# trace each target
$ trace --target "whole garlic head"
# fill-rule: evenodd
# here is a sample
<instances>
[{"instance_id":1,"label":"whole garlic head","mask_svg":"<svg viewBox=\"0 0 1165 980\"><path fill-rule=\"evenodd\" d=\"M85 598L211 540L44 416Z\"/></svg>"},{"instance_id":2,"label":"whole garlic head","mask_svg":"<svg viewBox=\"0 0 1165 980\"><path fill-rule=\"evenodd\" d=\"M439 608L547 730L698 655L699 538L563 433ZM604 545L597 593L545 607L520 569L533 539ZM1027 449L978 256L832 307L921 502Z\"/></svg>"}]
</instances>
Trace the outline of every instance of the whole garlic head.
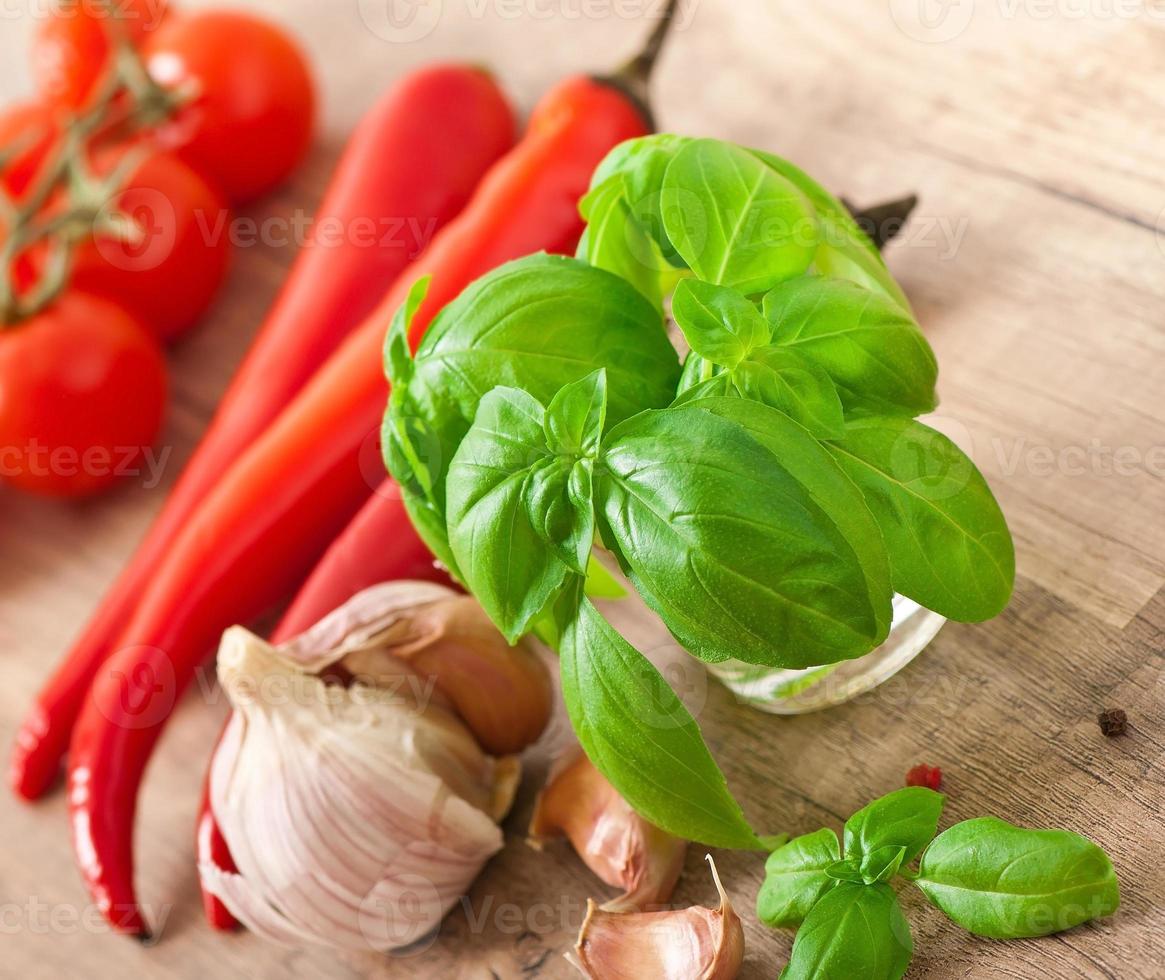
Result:
<instances>
[{"instance_id":1,"label":"whole garlic head","mask_svg":"<svg viewBox=\"0 0 1165 980\"><path fill-rule=\"evenodd\" d=\"M511 671L516 657L528 671L529 691L514 690L514 699L526 709L514 725L536 737L550 711L538 707L540 689L551 690L540 659L528 648L509 648L499 633L481 628L486 615L463 604L474 601L430 583L396 582L368 589L287 645L272 646L239 626L225 632L217 671L235 713L213 762L209 780L212 807L239 871L234 875L207 863L199 867L205 885L251 931L288 945L318 944L347 949L387 951L411 945L435 928L504 841L497 822L511 807L520 772L516 756L489 756L440 684L441 644L447 644L463 682L481 664L483 690L491 690L497 664ZM414 669L422 652L434 673Z\"/></svg>"}]
</instances>

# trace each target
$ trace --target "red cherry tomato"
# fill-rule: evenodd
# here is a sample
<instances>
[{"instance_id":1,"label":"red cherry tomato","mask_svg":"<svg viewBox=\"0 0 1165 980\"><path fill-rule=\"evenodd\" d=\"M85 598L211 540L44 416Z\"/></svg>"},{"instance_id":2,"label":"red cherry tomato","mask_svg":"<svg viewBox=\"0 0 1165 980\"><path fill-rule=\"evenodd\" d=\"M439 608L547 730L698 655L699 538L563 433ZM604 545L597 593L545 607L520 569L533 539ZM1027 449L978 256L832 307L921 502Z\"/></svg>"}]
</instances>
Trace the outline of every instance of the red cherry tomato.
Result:
<instances>
[{"instance_id":1,"label":"red cherry tomato","mask_svg":"<svg viewBox=\"0 0 1165 980\"><path fill-rule=\"evenodd\" d=\"M225 199L200 174L172 154L153 150L135 171L109 206L132 217L144 237L133 244L102 236L81 246L75 253L72 282L78 289L108 298L122 305L159 339L169 342L184 333L202 316L222 284L229 263L228 211ZM122 147L100 153L94 165L99 174L108 174L124 154L135 149Z\"/></svg>"},{"instance_id":2,"label":"red cherry tomato","mask_svg":"<svg viewBox=\"0 0 1165 980\"><path fill-rule=\"evenodd\" d=\"M19 198L25 191L48 154L57 135L57 130L51 110L45 105L36 102L14 104L0 112L0 155L7 161L0 165L0 183L9 195Z\"/></svg>"},{"instance_id":3,"label":"red cherry tomato","mask_svg":"<svg viewBox=\"0 0 1165 980\"><path fill-rule=\"evenodd\" d=\"M56 496L83 496L98 491L118 479L138 474L156 478L158 458L146 453L158 435L163 414L166 389L165 367L158 346L130 314L110 301L71 290L38 315L0 331L0 477L9 484L34 493Z\"/></svg>"},{"instance_id":4,"label":"red cherry tomato","mask_svg":"<svg viewBox=\"0 0 1165 980\"><path fill-rule=\"evenodd\" d=\"M167 87L189 84L199 93L194 102L158 130L159 145L175 150L223 189L231 203L246 202L278 186L301 160L310 144L315 103L311 76L299 47L279 28L261 19L242 13L212 11L172 17L142 46L148 70L157 83Z\"/></svg>"},{"instance_id":5,"label":"red cherry tomato","mask_svg":"<svg viewBox=\"0 0 1165 980\"><path fill-rule=\"evenodd\" d=\"M74 109L83 109L90 106L99 93L103 82L112 69L118 31L135 43L140 43L146 35L159 27L165 12L165 0L56 0L49 15L41 22L34 36L32 51L32 71L41 95L52 103Z\"/></svg>"}]
</instances>

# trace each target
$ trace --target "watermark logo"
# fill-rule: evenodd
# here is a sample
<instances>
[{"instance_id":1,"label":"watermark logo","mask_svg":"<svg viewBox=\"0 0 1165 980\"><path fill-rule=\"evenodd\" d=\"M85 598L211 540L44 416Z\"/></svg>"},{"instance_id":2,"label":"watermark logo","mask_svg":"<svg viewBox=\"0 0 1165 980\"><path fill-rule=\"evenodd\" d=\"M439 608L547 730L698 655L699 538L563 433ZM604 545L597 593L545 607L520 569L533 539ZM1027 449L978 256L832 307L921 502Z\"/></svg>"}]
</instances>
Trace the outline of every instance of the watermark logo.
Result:
<instances>
[{"instance_id":1,"label":"watermark logo","mask_svg":"<svg viewBox=\"0 0 1165 980\"><path fill-rule=\"evenodd\" d=\"M914 40L929 44L946 43L959 37L969 25L974 14L976 0L889 0L891 16L900 31Z\"/></svg>"},{"instance_id":2,"label":"watermark logo","mask_svg":"<svg viewBox=\"0 0 1165 980\"><path fill-rule=\"evenodd\" d=\"M358 925L361 933L372 949L382 952L391 951L395 957L415 956L427 951L437 939L439 922L445 910L445 904L435 884L425 876L408 872L392 875L378 882L361 902L358 912Z\"/></svg>"},{"instance_id":3,"label":"watermark logo","mask_svg":"<svg viewBox=\"0 0 1165 980\"><path fill-rule=\"evenodd\" d=\"M957 420L943 416L931 416L926 418L926 426L905 425L890 449L890 472L901 482L925 493L927 499L934 501L948 499L963 491L974 476L975 468L970 458L973 451L973 439L969 430Z\"/></svg>"},{"instance_id":4,"label":"watermark logo","mask_svg":"<svg viewBox=\"0 0 1165 980\"><path fill-rule=\"evenodd\" d=\"M98 253L113 268L131 272L148 271L159 267L173 252L177 235L177 215L171 200L160 191L147 187L130 187L108 201L99 211L93 225L98 229L109 223L130 224L133 233L123 238L99 234L95 240Z\"/></svg>"},{"instance_id":5,"label":"watermark logo","mask_svg":"<svg viewBox=\"0 0 1165 980\"><path fill-rule=\"evenodd\" d=\"M112 687L101 692L96 701L99 711L114 725L131 730L147 729L162 724L171 714L177 698L178 687L173 662L165 652L155 647L144 645L125 647L113 658L108 669ZM121 666L122 661L130 663L128 667Z\"/></svg>"},{"instance_id":6,"label":"watermark logo","mask_svg":"<svg viewBox=\"0 0 1165 980\"><path fill-rule=\"evenodd\" d=\"M443 0L358 0L359 13L364 24L375 36L391 43L410 43L424 39L434 31L441 21L444 10Z\"/></svg>"}]
</instances>

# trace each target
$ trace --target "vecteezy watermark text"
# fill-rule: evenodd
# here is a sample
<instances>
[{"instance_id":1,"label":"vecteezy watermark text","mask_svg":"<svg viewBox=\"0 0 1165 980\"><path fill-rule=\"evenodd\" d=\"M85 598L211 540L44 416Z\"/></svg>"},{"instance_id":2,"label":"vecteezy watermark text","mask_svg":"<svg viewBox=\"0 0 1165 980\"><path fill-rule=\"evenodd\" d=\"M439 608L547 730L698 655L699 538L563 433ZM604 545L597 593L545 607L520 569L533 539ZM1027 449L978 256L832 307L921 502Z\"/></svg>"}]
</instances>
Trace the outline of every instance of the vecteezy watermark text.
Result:
<instances>
[{"instance_id":1,"label":"vecteezy watermark text","mask_svg":"<svg viewBox=\"0 0 1165 980\"><path fill-rule=\"evenodd\" d=\"M887 0L892 20L902 33L914 40L929 44L938 44L953 41L965 32L977 15L988 14L1005 21L1029 20L1036 22L1059 20L1070 22L1150 19L1165 22L1165 0Z\"/></svg>"},{"instance_id":2,"label":"vecteezy watermark text","mask_svg":"<svg viewBox=\"0 0 1165 980\"><path fill-rule=\"evenodd\" d=\"M159 485L172 451L172 446L163 446L157 449L149 446L89 446L82 450L72 446L48 446L33 438L24 446L7 445L0 447L0 478L18 478L22 476L75 478L81 475L101 479L112 476L135 479L140 478L143 488L152 489Z\"/></svg>"}]
</instances>

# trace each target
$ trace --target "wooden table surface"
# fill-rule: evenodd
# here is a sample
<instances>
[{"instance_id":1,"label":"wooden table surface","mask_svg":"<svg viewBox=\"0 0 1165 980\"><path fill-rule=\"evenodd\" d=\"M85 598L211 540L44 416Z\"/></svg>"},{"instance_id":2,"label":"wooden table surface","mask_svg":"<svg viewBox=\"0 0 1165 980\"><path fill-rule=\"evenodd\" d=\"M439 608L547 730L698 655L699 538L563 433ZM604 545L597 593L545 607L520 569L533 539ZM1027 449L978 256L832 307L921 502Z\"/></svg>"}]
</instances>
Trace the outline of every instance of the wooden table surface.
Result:
<instances>
[{"instance_id":1,"label":"wooden table surface","mask_svg":"<svg viewBox=\"0 0 1165 980\"><path fill-rule=\"evenodd\" d=\"M999 943L969 938L913 894L905 900L917 947L910 977L1165 977L1165 679L1165 83L1165 14L1160 4L1018 0L764 0L691 0L659 67L654 96L663 128L748 142L787 155L859 203L917 190L923 203L888 260L912 299L942 365L940 425L968 448L993 485L1016 536L1019 576L1012 606L989 625L948 625L922 657L878 691L825 713L783 720L752 711L694 673L699 721L755 823L796 833L839 823L852 809L902 784L905 771L919 761L942 766L949 798L944 822L991 813L1025 825L1071 827L1104 845L1117 867L1125 903L1116 917L1046 940ZM246 935L213 935L200 918L191 831L203 766L224 711L223 697L206 685L184 702L149 773L137 832L141 896L165 929L153 949L100 932L72 864L61 794L33 807L0 801L0 975L23 978L108 976L559 977L587 895L606 893L564 846L537 855L522 836L545 759L533 757L518 806L506 824L507 844L427 949L404 959L281 950ZM203 329L172 354L174 389L164 444L171 453L161 486L131 488L83 506L0 495L0 741L6 746L33 690L80 626L160 504L293 258L288 247L240 248L230 285ZM609 67L637 47L652 0L443 0L418 0L412 40L393 34L383 0L246 0L285 22L309 48L324 94L319 144L291 186L249 213L260 219L313 208L347 131L390 79L424 60L455 57L491 64L523 109L564 72ZM756 925L751 910L764 864L758 855L718 853L717 861L747 923L746 976L777 976L791 939ZM0 92L9 99L27 90L25 51L41 2L18 0L0 11ZM715 897L698 848L692 848L677 900L709 903ZM1095 714L1109 705L1127 709L1131 731L1121 739L1102 738Z\"/></svg>"}]
</instances>

